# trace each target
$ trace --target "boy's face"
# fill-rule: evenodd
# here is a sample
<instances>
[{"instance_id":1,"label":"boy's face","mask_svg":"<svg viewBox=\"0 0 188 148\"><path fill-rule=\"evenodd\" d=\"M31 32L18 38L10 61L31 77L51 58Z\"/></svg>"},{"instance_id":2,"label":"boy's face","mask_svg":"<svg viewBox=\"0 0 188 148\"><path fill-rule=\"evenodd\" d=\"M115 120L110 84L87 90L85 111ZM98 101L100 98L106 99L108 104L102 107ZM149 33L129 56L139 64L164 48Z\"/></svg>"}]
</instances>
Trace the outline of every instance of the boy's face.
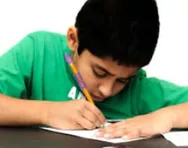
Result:
<instances>
[{"instance_id":1,"label":"boy's face","mask_svg":"<svg viewBox=\"0 0 188 148\"><path fill-rule=\"evenodd\" d=\"M73 56L73 60L78 70L81 74L92 97L94 101L103 101L104 99L114 95L121 91L127 84L131 77L135 75L138 69L139 68L133 67L127 67L122 65L118 65L117 61L113 61L110 57L102 59L97 57L92 54L87 50L85 50L80 54L82 55L78 55L76 51Z\"/></svg>"},{"instance_id":2,"label":"boy's face","mask_svg":"<svg viewBox=\"0 0 188 148\"><path fill-rule=\"evenodd\" d=\"M135 67L128 67L123 65L119 65L116 61L113 61L111 57L101 58L97 57L92 54L86 49L79 55L77 53L78 46L77 29L74 27L70 27L68 30L67 35L67 39L69 48L73 51L73 61L75 64L78 70L81 74L92 97L94 101L103 101L104 99L114 95L121 91L127 84L131 77L134 76L139 68Z\"/></svg>"}]
</instances>

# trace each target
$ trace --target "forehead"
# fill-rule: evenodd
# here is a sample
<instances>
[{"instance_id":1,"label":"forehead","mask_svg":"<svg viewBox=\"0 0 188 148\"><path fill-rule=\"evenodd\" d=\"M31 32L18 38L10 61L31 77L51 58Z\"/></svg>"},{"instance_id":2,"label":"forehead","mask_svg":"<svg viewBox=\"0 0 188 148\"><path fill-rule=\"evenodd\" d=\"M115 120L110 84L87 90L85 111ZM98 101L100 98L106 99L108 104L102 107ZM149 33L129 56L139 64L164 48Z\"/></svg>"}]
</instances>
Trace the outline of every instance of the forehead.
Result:
<instances>
[{"instance_id":1,"label":"forehead","mask_svg":"<svg viewBox=\"0 0 188 148\"><path fill-rule=\"evenodd\" d=\"M92 54L87 50L85 50L83 54L84 55L86 60L90 63L93 68L101 67L102 68L106 70L110 73L114 74L114 75L122 77L126 77L134 74L137 72L138 68L136 67L127 66L123 65L119 65L118 62L113 60L112 57L98 58L100 57L95 56Z\"/></svg>"}]
</instances>

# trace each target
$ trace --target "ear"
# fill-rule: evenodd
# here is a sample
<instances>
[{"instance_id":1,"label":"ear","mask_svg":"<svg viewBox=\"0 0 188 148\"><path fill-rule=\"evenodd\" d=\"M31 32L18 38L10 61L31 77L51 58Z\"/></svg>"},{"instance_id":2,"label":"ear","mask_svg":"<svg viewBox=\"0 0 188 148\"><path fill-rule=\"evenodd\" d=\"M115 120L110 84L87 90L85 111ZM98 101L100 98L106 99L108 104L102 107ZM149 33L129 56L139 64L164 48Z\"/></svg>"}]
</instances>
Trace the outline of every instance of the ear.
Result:
<instances>
[{"instance_id":1,"label":"ear","mask_svg":"<svg viewBox=\"0 0 188 148\"><path fill-rule=\"evenodd\" d=\"M69 48L73 51L76 51L78 48L78 38L77 31L76 27L69 27L68 31L67 32L67 40Z\"/></svg>"}]
</instances>

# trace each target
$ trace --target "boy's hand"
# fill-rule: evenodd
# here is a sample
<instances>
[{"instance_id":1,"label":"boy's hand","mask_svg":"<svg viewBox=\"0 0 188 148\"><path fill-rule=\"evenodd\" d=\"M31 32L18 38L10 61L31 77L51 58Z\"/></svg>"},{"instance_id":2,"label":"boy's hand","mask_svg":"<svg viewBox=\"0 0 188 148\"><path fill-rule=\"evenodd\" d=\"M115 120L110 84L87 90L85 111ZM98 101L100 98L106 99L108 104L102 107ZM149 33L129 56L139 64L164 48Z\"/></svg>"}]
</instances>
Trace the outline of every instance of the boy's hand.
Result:
<instances>
[{"instance_id":1,"label":"boy's hand","mask_svg":"<svg viewBox=\"0 0 188 148\"><path fill-rule=\"evenodd\" d=\"M104 124L105 120L104 116L96 106L83 99L79 100L64 102L50 102L50 104L48 106L47 111L45 115L44 121L43 121L45 125L47 125L51 126L55 128L62 129L93 129L100 126L102 124Z\"/></svg>"},{"instance_id":2,"label":"boy's hand","mask_svg":"<svg viewBox=\"0 0 188 148\"><path fill-rule=\"evenodd\" d=\"M98 133L96 133L96 136L99 137L111 138L122 137L125 139L130 139L142 137L148 138L155 135L164 133L169 131L170 130L171 130L173 123L173 117L171 113L167 111L163 110L164 111L160 110L153 113L145 115L139 116L125 120L121 122L113 124L103 129L100 129Z\"/></svg>"}]
</instances>

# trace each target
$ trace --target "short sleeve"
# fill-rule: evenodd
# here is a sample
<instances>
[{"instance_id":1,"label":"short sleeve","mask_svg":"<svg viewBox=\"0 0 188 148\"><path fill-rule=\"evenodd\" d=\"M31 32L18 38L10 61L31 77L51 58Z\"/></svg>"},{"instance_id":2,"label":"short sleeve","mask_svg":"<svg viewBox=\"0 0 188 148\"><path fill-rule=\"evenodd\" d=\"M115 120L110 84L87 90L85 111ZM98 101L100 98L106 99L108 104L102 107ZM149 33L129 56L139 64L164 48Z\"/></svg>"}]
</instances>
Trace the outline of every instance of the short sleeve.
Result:
<instances>
[{"instance_id":1,"label":"short sleeve","mask_svg":"<svg viewBox=\"0 0 188 148\"><path fill-rule=\"evenodd\" d=\"M150 78L142 77L135 79L131 87L132 94L131 92L132 98L132 99L137 100L137 105L139 114L146 114L154 111L164 107L180 104L186 102L188 102L188 87L179 86L164 80L162 80L155 78Z\"/></svg>"},{"instance_id":2,"label":"short sleeve","mask_svg":"<svg viewBox=\"0 0 188 148\"><path fill-rule=\"evenodd\" d=\"M19 43L14 46L4 54L0 57L0 93L17 98L25 98L29 92L30 80L32 72L32 67L34 47L35 46L32 37L28 36L24 37Z\"/></svg>"}]
</instances>

